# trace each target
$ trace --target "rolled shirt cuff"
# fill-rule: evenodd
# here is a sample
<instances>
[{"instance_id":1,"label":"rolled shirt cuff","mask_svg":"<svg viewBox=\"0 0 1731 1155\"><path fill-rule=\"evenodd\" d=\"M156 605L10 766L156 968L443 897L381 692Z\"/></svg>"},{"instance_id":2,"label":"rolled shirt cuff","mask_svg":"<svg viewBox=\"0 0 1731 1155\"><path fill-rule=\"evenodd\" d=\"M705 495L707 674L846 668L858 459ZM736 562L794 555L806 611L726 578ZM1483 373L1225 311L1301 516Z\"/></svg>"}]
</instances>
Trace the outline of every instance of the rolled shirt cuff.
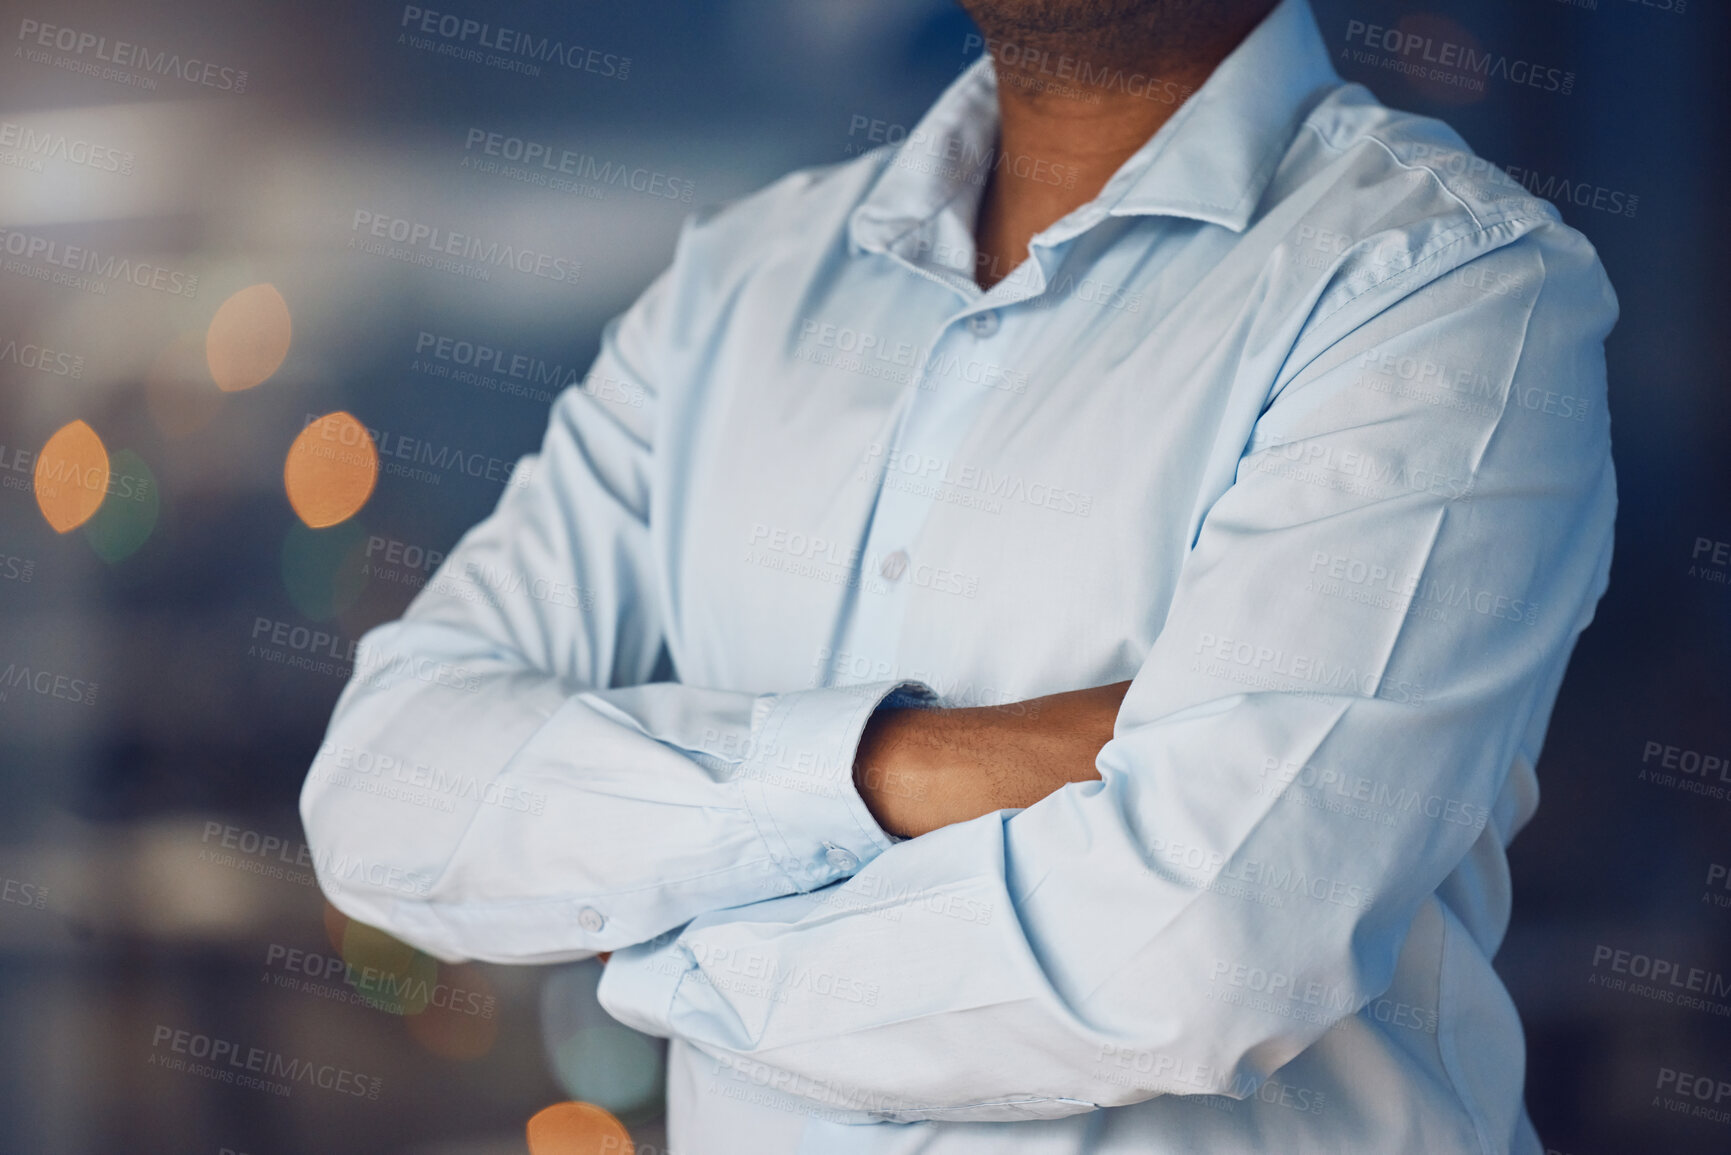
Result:
<instances>
[{"instance_id":1,"label":"rolled shirt cuff","mask_svg":"<svg viewBox=\"0 0 1731 1155\"><path fill-rule=\"evenodd\" d=\"M597 992L597 1000L611 1016L623 1025L655 1037L669 1038L673 1003L680 983L693 964L688 953L669 937L677 938L671 931L670 935L616 951L605 965Z\"/></svg>"},{"instance_id":2,"label":"rolled shirt cuff","mask_svg":"<svg viewBox=\"0 0 1731 1155\"><path fill-rule=\"evenodd\" d=\"M853 774L857 748L866 723L879 706L931 706L937 701L931 689L918 681L889 681L850 686L817 688L767 696L760 702L749 755L733 776L759 834L777 866L801 893L853 875L860 867L897 841L878 825L856 789Z\"/></svg>"}]
</instances>

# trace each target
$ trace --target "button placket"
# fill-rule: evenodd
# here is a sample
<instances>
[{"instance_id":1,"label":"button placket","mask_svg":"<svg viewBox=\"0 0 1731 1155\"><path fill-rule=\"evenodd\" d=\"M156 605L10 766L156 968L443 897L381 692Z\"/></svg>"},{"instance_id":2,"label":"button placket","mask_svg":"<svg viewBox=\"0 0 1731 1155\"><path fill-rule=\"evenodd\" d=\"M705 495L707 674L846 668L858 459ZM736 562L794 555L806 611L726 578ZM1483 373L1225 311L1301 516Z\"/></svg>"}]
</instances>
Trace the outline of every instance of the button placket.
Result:
<instances>
[{"instance_id":1,"label":"button placket","mask_svg":"<svg viewBox=\"0 0 1731 1155\"><path fill-rule=\"evenodd\" d=\"M874 576L884 583L867 595L852 599L847 622L841 633L840 648L850 654L870 659L876 673L896 652L911 583L903 580L912 562L906 544L915 540L938 499L933 494L951 468L951 457L974 424L977 412L993 391L976 387L936 388L932 379L923 377L914 381L889 447L861 558L861 577ZM1000 330L999 310L992 309L953 319L933 342L926 372L945 362L944 341L956 342L948 358L973 356L978 342ZM879 559L873 576L872 558Z\"/></svg>"}]
</instances>

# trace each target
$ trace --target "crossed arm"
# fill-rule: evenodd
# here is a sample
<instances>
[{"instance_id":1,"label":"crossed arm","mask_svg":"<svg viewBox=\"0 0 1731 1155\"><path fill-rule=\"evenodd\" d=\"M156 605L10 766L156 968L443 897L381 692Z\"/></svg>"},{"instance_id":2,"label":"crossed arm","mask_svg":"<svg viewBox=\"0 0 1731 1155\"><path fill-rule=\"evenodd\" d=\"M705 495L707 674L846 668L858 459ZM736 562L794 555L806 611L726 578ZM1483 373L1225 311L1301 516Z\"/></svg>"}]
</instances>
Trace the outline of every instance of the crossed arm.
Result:
<instances>
[{"instance_id":1,"label":"crossed arm","mask_svg":"<svg viewBox=\"0 0 1731 1155\"><path fill-rule=\"evenodd\" d=\"M1054 694L1005 705L927 710L907 707L880 707L866 724L857 753L853 781L874 817L889 834L910 838L1001 810L1027 808L1067 784L1100 779L1095 760L1113 734L1113 725L1130 682L1123 682Z\"/></svg>"},{"instance_id":2,"label":"crossed arm","mask_svg":"<svg viewBox=\"0 0 1731 1155\"><path fill-rule=\"evenodd\" d=\"M860 739L853 770L855 787L880 826L891 835L908 839L997 811L1030 806L1068 783L1099 780L1095 759L1112 736L1114 721L1130 682L1126 681L996 706L952 708L879 707L867 722ZM612 952L600 952L604 963Z\"/></svg>"},{"instance_id":3,"label":"crossed arm","mask_svg":"<svg viewBox=\"0 0 1731 1155\"><path fill-rule=\"evenodd\" d=\"M1605 583L1613 496L1602 411L1602 338L1611 313L1588 253L1492 253L1493 273L1541 288L1514 307L1450 278L1366 317L1342 317L1336 343L1296 352L1230 486L1216 499L1185 565L1160 635L1134 681L1000 707L943 710L880 708L895 683L757 694L651 683L669 611L657 597L647 519L652 411L610 410L576 390L557 403L541 455L525 462L494 515L468 533L403 620L370 632L301 801L322 884L337 906L441 957L542 962L613 951L600 996L620 1020L719 1057L793 1073L804 1094L878 1118L1019 1119L1058 1116L1166 1093L1218 1092L1274 1070L1387 985L1410 918L1480 838L1504 837L1490 813L1511 762L1533 759L1569 648ZM1601 398L1593 423L1570 427L1512 404L1490 421L1354 386L1357 359L1373 348L1477 367L1501 388L1557 388ZM1452 588L1515 591L1546 611L1529 626L1467 611L1438 627L1304 588L1319 558L1354 557ZM1442 798L1471 824L1405 814L1385 827L1305 804L1297 770L1319 768L1420 799ZM1433 476L1472 476L1471 506L1433 489L1322 487L1292 476L1282 462L1351 453ZM606 336L597 372L649 382L654 349L678 330L662 281ZM449 812L358 786L329 767L364 750L372 761L475 783ZM1297 1018L1220 999L1217 983L1245 966L1338 994L1331 1017ZM1320 901L1248 902L1218 878L1272 878L1271 871L1325 882ZM1132 1087L1100 1080L1099 1057L1106 1046L1145 1049L1164 1077ZM567 575L582 604L539 596L520 576ZM800 790L771 773L771 754L817 769ZM941 1071L924 1059L960 1037L972 1045Z\"/></svg>"}]
</instances>

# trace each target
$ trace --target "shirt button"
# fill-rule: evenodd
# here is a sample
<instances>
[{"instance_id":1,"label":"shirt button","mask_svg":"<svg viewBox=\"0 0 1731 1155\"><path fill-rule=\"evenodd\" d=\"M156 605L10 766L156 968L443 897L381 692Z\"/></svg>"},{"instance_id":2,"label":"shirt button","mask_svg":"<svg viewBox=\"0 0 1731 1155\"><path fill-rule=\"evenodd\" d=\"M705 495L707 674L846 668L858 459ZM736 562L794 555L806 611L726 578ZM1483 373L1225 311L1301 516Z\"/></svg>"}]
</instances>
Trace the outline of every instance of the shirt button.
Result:
<instances>
[{"instance_id":1,"label":"shirt button","mask_svg":"<svg viewBox=\"0 0 1731 1155\"><path fill-rule=\"evenodd\" d=\"M838 871L845 872L850 872L858 866L858 860L855 855L843 848L831 846L825 856L826 860L831 867Z\"/></svg>"},{"instance_id":2,"label":"shirt button","mask_svg":"<svg viewBox=\"0 0 1731 1155\"><path fill-rule=\"evenodd\" d=\"M899 549L885 557L880 567L880 574L887 580L891 582L897 581L905 571L909 562L908 554L903 550Z\"/></svg>"},{"instance_id":3,"label":"shirt button","mask_svg":"<svg viewBox=\"0 0 1731 1155\"><path fill-rule=\"evenodd\" d=\"M592 907L585 906L579 910L577 917L578 923L583 930L592 933L599 932L605 924L605 919L597 910Z\"/></svg>"},{"instance_id":4,"label":"shirt button","mask_svg":"<svg viewBox=\"0 0 1731 1155\"><path fill-rule=\"evenodd\" d=\"M970 316L967 320L968 327L975 336L981 338L991 337L999 328L999 318L996 310L988 310Z\"/></svg>"}]
</instances>

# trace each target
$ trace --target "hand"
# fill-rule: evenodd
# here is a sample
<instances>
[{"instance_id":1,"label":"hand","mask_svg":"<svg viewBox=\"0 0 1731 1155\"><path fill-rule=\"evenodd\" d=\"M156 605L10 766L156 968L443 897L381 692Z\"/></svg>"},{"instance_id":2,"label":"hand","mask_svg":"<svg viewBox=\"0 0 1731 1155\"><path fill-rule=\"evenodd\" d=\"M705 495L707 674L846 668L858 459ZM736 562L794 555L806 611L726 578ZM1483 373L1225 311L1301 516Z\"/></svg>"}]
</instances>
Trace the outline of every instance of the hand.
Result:
<instances>
[{"instance_id":1,"label":"hand","mask_svg":"<svg viewBox=\"0 0 1731 1155\"><path fill-rule=\"evenodd\" d=\"M1126 681L996 706L941 709L881 708L868 720L856 753L855 781L862 798L885 831L908 838L999 810L1029 806L1068 783L1099 779L1094 763L1101 748L1112 738L1117 713L1130 683Z\"/></svg>"}]
</instances>

